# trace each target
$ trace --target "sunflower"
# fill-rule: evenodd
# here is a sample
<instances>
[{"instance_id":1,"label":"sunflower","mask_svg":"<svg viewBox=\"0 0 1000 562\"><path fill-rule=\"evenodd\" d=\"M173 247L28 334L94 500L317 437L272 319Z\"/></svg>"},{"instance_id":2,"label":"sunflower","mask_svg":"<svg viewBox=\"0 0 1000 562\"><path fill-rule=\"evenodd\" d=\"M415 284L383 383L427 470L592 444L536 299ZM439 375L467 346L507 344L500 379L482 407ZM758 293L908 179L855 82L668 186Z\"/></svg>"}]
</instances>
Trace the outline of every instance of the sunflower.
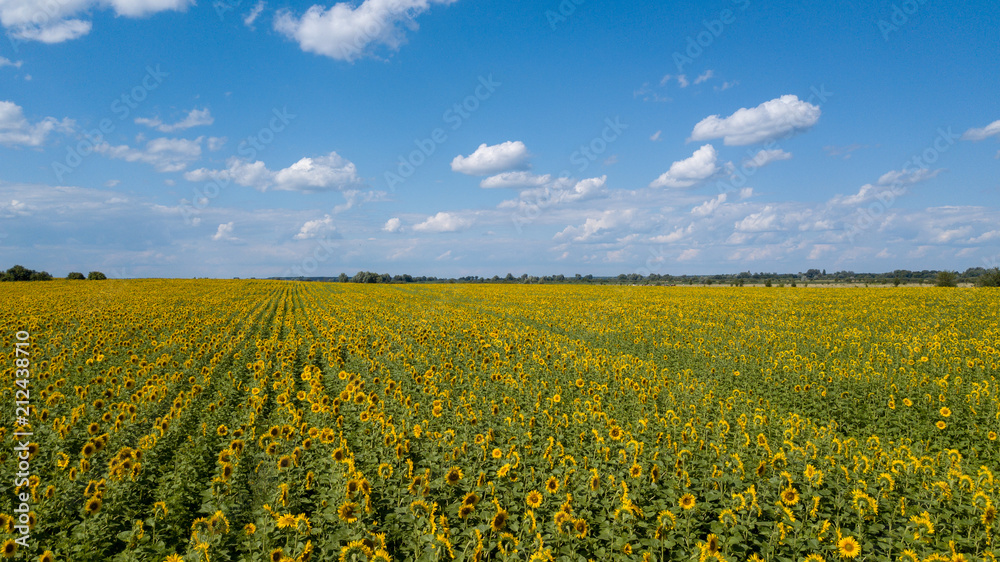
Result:
<instances>
[{"instance_id":1,"label":"sunflower","mask_svg":"<svg viewBox=\"0 0 1000 562\"><path fill-rule=\"evenodd\" d=\"M935 423L935 426L940 430L944 430L947 426L947 424L942 420L940 420Z\"/></svg>"},{"instance_id":2,"label":"sunflower","mask_svg":"<svg viewBox=\"0 0 1000 562\"><path fill-rule=\"evenodd\" d=\"M997 519L997 509L992 505L987 505L984 509L981 517L981 521L984 526L988 527L992 526L993 522Z\"/></svg>"},{"instance_id":3,"label":"sunflower","mask_svg":"<svg viewBox=\"0 0 1000 562\"><path fill-rule=\"evenodd\" d=\"M47 549L44 553L39 556L38 561L41 562L55 562L55 557L53 553Z\"/></svg>"},{"instance_id":4,"label":"sunflower","mask_svg":"<svg viewBox=\"0 0 1000 562\"><path fill-rule=\"evenodd\" d=\"M338 515L344 522L350 523L357 522L359 506L353 502L345 502L338 507Z\"/></svg>"},{"instance_id":5,"label":"sunflower","mask_svg":"<svg viewBox=\"0 0 1000 562\"><path fill-rule=\"evenodd\" d=\"M386 463L381 463L378 468L378 475L384 479L387 479L392 476L394 469L390 464Z\"/></svg>"},{"instance_id":6,"label":"sunflower","mask_svg":"<svg viewBox=\"0 0 1000 562\"><path fill-rule=\"evenodd\" d=\"M803 562L824 562L823 556L813 553L806 556L803 560Z\"/></svg>"},{"instance_id":7,"label":"sunflower","mask_svg":"<svg viewBox=\"0 0 1000 562\"><path fill-rule=\"evenodd\" d=\"M470 506L475 507L480 500L479 496L474 492L468 492L463 499L463 506Z\"/></svg>"},{"instance_id":8,"label":"sunflower","mask_svg":"<svg viewBox=\"0 0 1000 562\"><path fill-rule=\"evenodd\" d=\"M679 500L679 505L685 510L690 510L695 506L696 502L695 497L691 494L684 494Z\"/></svg>"},{"instance_id":9,"label":"sunflower","mask_svg":"<svg viewBox=\"0 0 1000 562\"><path fill-rule=\"evenodd\" d=\"M89 424L87 430L88 434L93 435L95 435L99 433L100 429L100 427L98 423L94 422Z\"/></svg>"},{"instance_id":10,"label":"sunflower","mask_svg":"<svg viewBox=\"0 0 1000 562\"><path fill-rule=\"evenodd\" d=\"M508 512L503 509L499 509L492 519L490 524L491 528L495 531L500 531L505 527L508 516Z\"/></svg>"},{"instance_id":11,"label":"sunflower","mask_svg":"<svg viewBox=\"0 0 1000 562\"><path fill-rule=\"evenodd\" d=\"M257 529L256 530L256 525L252 523L249 523L245 525L243 529L245 534L249 536L255 534Z\"/></svg>"},{"instance_id":12,"label":"sunflower","mask_svg":"<svg viewBox=\"0 0 1000 562\"><path fill-rule=\"evenodd\" d=\"M632 478L639 478L642 473L642 468L637 462L630 467L629 473Z\"/></svg>"},{"instance_id":13,"label":"sunflower","mask_svg":"<svg viewBox=\"0 0 1000 562\"><path fill-rule=\"evenodd\" d=\"M9 558L13 558L17 550L17 546L13 539L7 539L0 548L0 555Z\"/></svg>"},{"instance_id":14,"label":"sunflower","mask_svg":"<svg viewBox=\"0 0 1000 562\"><path fill-rule=\"evenodd\" d=\"M276 522L278 528L288 528L297 526L297 521L296 517L290 514L284 514L277 518L277 524Z\"/></svg>"},{"instance_id":15,"label":"sunflower","mask_svg":"<svg viewBox=\"0 0 1000 562\"><path fill-rule=\"evenodd\" d=\"M578 518L573 521L573 529L577 537L582 539L586 537L589 531L589 526L587 522L582 518Z\"/></svg>"},{"instance_id":16,"label":"sunflower","mask_svg":"<svg viewBox=\"0 0 1000 562\"><path fill-rule=\"evenodd\" d=\"M994 442L997 438L997 433L994 431L989 431L987 435L988 439Z\"/></svg>"},{"instance_id":17,"label":"sunflower","mask_svg":"<svg viewBox=\"0 0 1000 562\"><path fill-rule=\"evenodd\" d=\"M287 455L283 455L279 460L277 464L279 470L290 468L293 463L292 459Z\"/></svg>"},{"instance_id":18,"label":"sunflower","mask_svg":"<svg viewBox=\"0 0 1000 562\"><path fill-rule=\"evenodd\" d=\"M596 491L600 488L601 480L599 475L596 471L592 474L589 484L589 486L592 491Z\"/></svg>"},{"instance_id":19,"label":"sunflower","mask_svg":"<svg viewBox=\"0 0 1000 562\"><path fill-rule=\"evenodd\" d=\"M341 448L336 448L332 454L332 458L338 462L343 462L346 456L345 451Z\"/></svg>"},{"instance_id":20,"label":"sunflower","mask_svg":"<svg viewBox=\"0 0 1000 562\"><path fill-rule=\"evenodd\" d=\"M622 439L623 435L623 430L619 426L615 426L610 429L609 433L609 437L613 440L618 441Z\"/></svg>"},{"instance_id":21,"label":"sunflower","mask_svg":"<svg viewBox=\"0 0 1000 562\"><path fill-rule=\"evenodd\" d=\"M719 516L719 521L728 527L731 527L737 524L737 519L734 512L730 509L724 509Z\"/></svg>"},{"instance_id":22,"label":"sunflower","mask_svg":"<svg viewBox=\"0 0 1000 562\"><path fill-rule=\"evenodd\" d=\"M81 454L86 458L88 458L93 455L96 451L96 446L91 442L87 442L81 450Z\"/></svg>"},{"instance_id":23,"label":"sunflower","mask_svg":"<svg viewBox=\"0 0 1000 562\"><path fill-rule=\"evenodd\" d=\"M941 416L946 418L950 416L952 412L951 411L948 407L942 407L939 412Z\"/></svg>"},{"instance_id":24,"label":"sunflower","mask_svg":"<svg viewBox=\"0 0 1000 562\"><path fill-rule=\"evenodd\" d=\"M222 466L222 478L224 481L229 479L233 473L233 465L227 463Z\"/></svg>"},{"instance_id":25,"label":"sunflower","mask_svg":"<svg viewBox=\"0 0 1000 562\"><path fill-rule=\"evenodd\" d=\"M224 424L218 426L216 432L218 436L224 436L228 435L229 431L228 427Z\"/></svg>"},{"instance_id":26,"label":"sunflower","mask_svg":"<svg viewBox=\"0 0 1000 562\"><path fill-rule=\"evenodd\" d=\"M85 509L87 515L91 515L95 514L100 511L102 505L102 501L99 495L96 495L86 502Z\"/></svg>"},{"instance_id":27,"label":"sunflower","mask_svg":"<svg viewBox=\"0 0 1000 562\"><path fill-rule=\"evenodd\" d=\"M498 459L502 458L503 452L502 454L502 450L498 448L494 448L491 453L492 458L494 459Z\"/></svg>"},{"instance_id":28,"label":"sunflower","mask_svg":"<svg viewBox=\"0 0 1000 562\"><path fill-rule=\"evenodd\" d=\"M714 534L708 534L706 541L706 551L710 554L717 554L720 549L720 541L718 536Z\"/></svg>"},{"instance_id":29,"label":"sunflower","mask_svg":"<svg viewBox=\"0 0 1000 562\"><path fill-rule=\"evenodd\" d=\"M860 553L860 546L856 540L853 537L849 536L848 537L844 537L839 540L837 545L839 556L846 558L856 558Z\"/></svg>"},{"instance_id":30,"label":"sunflower","mask_svg":"<svg viewBox=\"0 0 1000 562\"><path fill-rule=\"evenodd\" d=\"M531 508L536 508L540 506L543 500L542 494L536 490L533 490L527 494L526 501L527 505Z\"/></svg>"},{"instance_id":31,"label":"sunflower","mask_svg":"<svg viewBox=\"0 0 1000 562\"><path fill-rule=\"evenodd\" d=\"M649 473L650 478L654 483L658 481L660 473L659 467L657 465L653 465L650 470Z\"/></svg>"},{"instance_id":32,"label":"sunflower","mask_svg":"<svg viewBox=\"0 0 1000 562\"><path fill-rule=\"evenodd\" d=\"M281 562L284 557L283 549L277 548L270 552L269 558L270 562Z\"/></svg>"},{"instance_id":33,"label":"sunflower","mask_svg":"<svg viewBox=\"0 0 1000 562\"><path fill-rule=\"evenodd\" d=\"M546 491L552 494L558 492L559 488L559 480L554 476L550 476L545 485Z\"/></svg>"},{"instance_id":34,"label":"sunflower","mask_svg":"<svg viewBox=\"0 0 1000 562\"><path fill-rule=\"evenodd\" d=\"M165 562L183 562L183 558L179 555L175 553L168 556L165 560Z\"/></svg>"},{"instance_id":35,"label":"sunflower","mask_svg":"<svg viewBox=\"0 0 1000 562\"><path fill-rule=\"evenodd\" d=\"M464 519L474 512L475 508L473 505L462 505L459 510L458 514L460 519Z\"/></svg>"},{"instance_id":36,"label":"sunflower","mask_svg":"<svg viewBox=\"0 0 1000 562\"><path fill-rule=\"evenodd\" d=\"M799 495L798 491L793 487L789 487L781 492L781 501L789 506L797 504L799 501Z\"/></svg>"},{"instance_id":37,"label":"sunflower","mask_svg":"<svg viewBox=\"0 0 1000 562\"><path fill-rule=\"evenodd\" d=\"M445 479L446 483L450 485L455 485L459 483L462 479L464 475L462 471L458 466L453 466L446 474Z\"/></svg>"}]
</instances>

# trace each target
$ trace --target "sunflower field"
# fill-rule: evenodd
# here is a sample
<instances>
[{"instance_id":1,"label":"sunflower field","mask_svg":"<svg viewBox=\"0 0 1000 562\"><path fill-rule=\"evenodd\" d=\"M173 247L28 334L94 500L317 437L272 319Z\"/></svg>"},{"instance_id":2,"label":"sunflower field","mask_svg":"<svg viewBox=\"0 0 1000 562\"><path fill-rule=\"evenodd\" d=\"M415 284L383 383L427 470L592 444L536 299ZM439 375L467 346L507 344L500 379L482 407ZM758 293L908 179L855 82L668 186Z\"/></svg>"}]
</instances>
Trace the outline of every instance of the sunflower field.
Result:
<instances>
[{"instance_id":1,"label":"sunflower field","mask_svg":"<svg viewBox=\"0 0 1000 562\"><path fill-rule=\"evenodd\" d=\"M491 285L367 285L238 280L9 283L1 286L0 528L0 556L39 561L502 561L527 560L608 561L641 560L898 561L995 560L1000 494L1000 382L1000 292L991 289L634 287Z\"/></svg>"}]
</instances>

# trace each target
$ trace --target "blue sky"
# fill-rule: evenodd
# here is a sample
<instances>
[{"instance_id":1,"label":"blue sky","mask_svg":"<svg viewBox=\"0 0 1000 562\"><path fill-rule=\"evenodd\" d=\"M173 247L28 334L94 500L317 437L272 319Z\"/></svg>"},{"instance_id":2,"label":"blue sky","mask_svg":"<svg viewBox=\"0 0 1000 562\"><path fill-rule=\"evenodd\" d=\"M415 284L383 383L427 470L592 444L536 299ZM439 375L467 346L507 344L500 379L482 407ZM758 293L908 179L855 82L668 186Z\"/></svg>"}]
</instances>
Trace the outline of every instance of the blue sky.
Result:
<instances>
[{"instance_id":1,"label":"blue sky","mask_svg":"<svg viewBox=\"0 0 1000 562\"><path fill-rule=\"evenodd\" d=\"M1000 6L993 2L768 2L745 0L674 2L375 0L342 4L245 0L0 0L0 261L58 274L99 269L114 277L331 275L362 270L444 276L526 274L699 274L750 271L949 269L996 266L1000 260Z\"/></svg>"}]
</instances>

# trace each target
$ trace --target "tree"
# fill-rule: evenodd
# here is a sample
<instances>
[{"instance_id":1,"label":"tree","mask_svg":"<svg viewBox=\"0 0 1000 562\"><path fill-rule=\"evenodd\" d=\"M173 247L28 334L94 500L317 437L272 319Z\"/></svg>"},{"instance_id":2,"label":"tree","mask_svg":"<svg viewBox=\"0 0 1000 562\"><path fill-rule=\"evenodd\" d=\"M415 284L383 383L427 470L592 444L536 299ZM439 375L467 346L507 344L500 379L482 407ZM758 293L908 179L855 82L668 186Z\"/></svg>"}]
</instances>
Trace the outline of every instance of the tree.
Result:
<instances>
[{"instance_id":1,"label":"tree","mask_svg":"<svg viewBox=\"0 0 1000 562\"><path fill-rule=\"evenodd\" d=\"M34 281L49 281L53 279L51 275L47 272L43 271L37 272L38 271L33 271L30 276L29 280Z\"/></svg>"},{"instance_id":2,"label":"tree","mask_svg":"<svg viewBox=\"0 0 1000 562\"><path fill-rule=\"evenodd\" d=\"M338 282L342 283L346 283L350 280L347 274L342 272L339 276L338 278Z\"/></svg>"},{"instance_id":3,"label":"tree","mask_svg":"<svg viewBox=\"0 0 1000 562\"><path fill-rule=\"evenodd\" d=\"M30 280L31 274L35 272L20 265L16 265L7 270L5 276L5 280L12 281L26 281Z\"/></svg>"},{"instance_id":4,"label":"tree","mask_svg":"<svg viewBox=\"0 0 1000 562\"><path fill-rule=\"evenodd\" d=\"M950 271L941 271L937 273L935 284L938 287L957 287L957 273Z\"/></svg>"},{"instance_id":5,"label":"tree","mask_svg":"<svg viewBox=\"0 0 1000 562\"><path fill-rule=\"evenodd\" d=\"M894 286L898 287L901 283L901 281L900 277L897 276L894 280Z\"/></svg>"},{"instance_id":6,"label":"tree","mask_svg":"<svg viewBox=\"0 0 1000 562\"><path fill-rule=\"evenodd\" d=\"M67 275L66 279L71 280L82 280L86 279L84 275L82 273L78 272L71 272Z\"/></svg>"},{"instance_id":7,"label":"tree","mask_svg":"<svg viewBox=\"0 0 1000 562\"><path fill-rule=\"evenodd\" d=\"M97 271L92 271L88 273L87 280L105 280L107 279L106 275L101 272Z\"/></svg>"},{"instance_id":8,"label":"tree","mask_svg":"<svg viewBox=\"0 0 1000 562\"><path fill-rule=\"evenodd\" d=\"M1000 268L996 267L987 271L978 278L975 284L980 287L1000 287Z\"/></svg>"}]
</instances>

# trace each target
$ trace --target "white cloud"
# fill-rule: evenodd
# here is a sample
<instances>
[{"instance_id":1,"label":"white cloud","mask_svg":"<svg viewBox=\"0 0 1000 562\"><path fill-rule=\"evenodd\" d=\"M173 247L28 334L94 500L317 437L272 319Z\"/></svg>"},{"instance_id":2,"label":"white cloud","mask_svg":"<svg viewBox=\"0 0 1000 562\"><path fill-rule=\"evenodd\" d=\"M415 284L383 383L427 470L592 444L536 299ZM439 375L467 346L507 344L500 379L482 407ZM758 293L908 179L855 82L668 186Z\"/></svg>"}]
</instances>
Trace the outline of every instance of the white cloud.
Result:
<instances>
[{"instance_id":1,"label":"white cloud","mask_svg":"<svg viewBox=\"0 0 1000 562\"><path fill-rule=\"evenodd\" d=\"M721 118L717 115L709 116L695 125L689 140L700 141L723 138L726 145L747 145L775 139L807 130L817 123L821 113L820 108L793 95L785 95L752 108L741 108L727 118Z\"/></svg>"},{"instance_id":2,"label":"white cloud","mask_svg":"<svg viewBox=\"0 0 1000 562\"><path fill-rule=\"evenodd\" d=\"M384 201L388 201L388 193L384 191L378 191L372 190L366 191L352 189L341 192L346 202L333 208L333 213L340 213L354 208L356 205L371 202Z\"/></svg>"},{"instance_id":3,"label":"white cloud","mask_svg":"<svg viewBox=\"0 0 1000 562\"><path fill-rule=\"evenodd\" d=\"M234 224L233 222L218 225L217 232L212 236L212 240L217 241L227 240L231 241L237 239L233 236Z\"/></svg>"},{"instance_id":4,"label":"white cloud","mask_svg":"<svg viewBox=\"0 0 1000 562\"><path fill-rule=\"evenodd\" d=\"M315 158L303 158L290 166L275 172L267 169L264 163L260 161L251 162L233 157L228 160L228 169L220 170L197 169L185 174L185 180L196 182L210 179L223 180L231 180L240 185L264 191L271 188L278 190L312 192L342 190L363 184L362 179L358 176L355 165L332 151L329 155Z\"/></svg>"},{"instance_id":5,"label":"white cloud","mask_svg":"<svg viewBox=\"0 0 1000 562\"><path fill-rule=\"evenodd\" d=\"M88 13L94 9L104 7L112 8L118 16L137 18L163 11L185 11L187 7L194 4L194 0L61 0L49 2L40 2L36 0L0 0L0 22L7 30L9 36L16 40L38 41L45 43L57 43L78 38L89 33L92 27L92 22L74 18L78 13Z\"/></svg>"},{"instance_id":6,"label":"white cloud","mask_svg":"<svg viewBox=\"0 0 1000 562\"><path fill-rule=\"evenodd\" d=\"M721 193L716 197L705 202L695 207L691 210L691 214L701 217L707 216L711 214L727 201L727 193Z\"/></svg>"},{"instance_id":7,"label":"white cloud","mask_svg":"<svg viewBox=\"0 0 1000 562\"><path fill-rule=\"evenodd\" d=\"M700 84L710 79L714 76L714 70L707 70L706 72L698 76L694 81L694 85Z\"/></svg>"},{"instance_id":8,"label":"white cloud","mask_svg":"<svg viewBox=\"0 0 1000 562\"><path fill-rule=\"evenodd\" d=\"M452 232L466 229L472 226L473 220L469 218L464 218L454 213L444 212L438 212L437 214L414 226L413 229L422 232Z\"/></svg>"},{"instance_id":9,"label":"white cloud","mask_svg":"<svg viewBox=\"0 0 1000 562\"><path fill-rule=\"evenodd\" d=\"M605 211L598 217L593 217L587 218L585 222L578 227L572 226L568 226L563 230L555 235L554 239L560 239L569 238L574 242L583 242L589 240L603 231L612 229L629 222L634 215L634 211L630 210L612 210Z\"/></svg>"},{"instance_id":10,"label":"white cloud","mask_svg":"<svg viewBox=\"0 0 1000 562\"><path fill-rule=\"evenodd\" d=\"M500 204L502 208L512 206L528 209L536 208L539 201L544 201L547 208L561 204L575 202L595 197L605 192L607 175L599 177L589 178L576 182L568 178L560 178L542 187L524 190L520 194L520 201Z\"/></svg>"},{"instance_id":11,"label":"white cloud","mask_svg":"<svg viewBox=\"0 0 1000 562\"><path fill-rule=\"evenodd\" d=\"M1000 120L997 120L983 128L972 128L965 132L962 137L963 140L980 141L992 136L1000 135Z\"/></svg>"},{"instance_id":12,"label":"white cloud","mask_svg":"<svg viewBox=\"0 0 1000 562\"><path fill-rule=\"evenodd\" d=\"M688 187L712 177L720 171L717 161L717 151L711 144L706 144L695 151L691 157L673 163L667 172L663 173L659 178L651 183L649 187L653 188L668 187Z\"/></svg>"},{"instance_id":13,"label":"white cloud","mask_svg":"<svg viewBox=\"0 0 1000 562\"><path fill-rule=\"evenodd\" d=\"M919 168L911 171L891 171L884 174L878 179L877 184L881 186L893 186L910 185L933 178L945 170L941 169L932 170L927 168Z\"/></svg>"},{"instance_id":14,"label":"white cloud","mask_svg":"<svg viewBox=\"0 0 1000 562\"><path fill-rule=\"evenodd\" d=\"M739 84L739 81L726 81L720 86L714 86L714 90L718 92L724 91L733 87Z\"/></svg>"},{"instance_id":15,"label":"white cloud","mask_svg":"<svg viewBox=\"0 0 1000 562\"><path fill-rule=\"evenodd\" d=\"M263 0L259 1L245 17L243 21L246 26L253 29L253 25L256 20L262 12L265 6L265 2Z\"/></svg>"},{"instance_id":16,"label":"white cloud","mask_svg":"<svg viewBox=\"0 0 1000 562\"><path fill-rule=\"evenodd\" d=\"M224 146L228 139L225 137L209 137L207 140L207 146L210 151L218 151Z\"/></svg>"},{"instance_id":17,"label":"white cloud","mask_svg":"<svg viewBox=\"0 0 1000 562\"><path fill-rule=\"evenodd\" d=\"M504 188L537 187L548 183L552 180L550 175L536 175L526 171L516 171L512 172L506 172L483 179L479 186L483 188Z\"/></svg>"},{"instance_id":18,"label":"white cloud","mask_svg":"<svg viewBox=\"0 0 1000 562\"><path fill-rule=\"evenodd\" d=\"M359 6L346 2L340 2L327 9L320 5L313 5L300 18L287 9L279 11L274 20L274 29L297 42L302 50L326 56L334 59L352 62L370 52L371 48L382 45L392 50L398 50L406 41L404 29L417 30L415 17L427 11L432 4L450 4L458 0L364 0Z\"/></svg>"},{"instance_id":19,"label":"white cloud","mask_svg":"<svg viewBox=\"0 0 1000 562\"><path fill-rule=\"evenodd\" d=\"M681 88L685 88L689 86L689 82L686 76L687 75L681 75L677 76L677 79L679 84Z\"/></svg>"},{"instance_id":20,"label":"white cloud","mask_svg":"<svg viewBox=\"0 0 1000 562\"><path fill-rule=\"evenodd\" d=\"M167 133L183 130L198 126L210 125L214 123L214 119L211 115L209 109L192 109L185 118L178 122L170 125L163 123L160 119L156 118L151 119L145 118L136 118L135 123L154 128L162 132Z\"/></svg>"},{"instance_id":21,"label":"white cloud","mask_svg":"<svg viewBox=\"0 0 1000 562\"><path fill-rule=\"evenodd\" d=\"M454 158L450 166L453 171L469 175L489 175L512 170L522 170L527 168L527 160L530 156L524 143L520 141L508 141L497 145L489 146L484 143L479 146L476 151L467 157L460 155Z\"/></svg>"},{"instance_id":22,"label":"white cloud","mask_svg":"<svg viewBox=\"0 0 1000 562\"><path fill-rule=\"evenodd\" d=\"M681 252L677 259L679 261L686 261L691 260L697 257L701 253L701 249L688 249Z\"/></svg>"},{"instance_id":23,"label":"white cloud","mask_svg":"<svg viewBox=\"0 0 1000 562\"><path fill-rule=\"evenodd\" d=\"M399 232L402 228L401 219L394 217L387 220L382 230L386 232L394 233Z\"/></svg>"},{"instance_id":24,"label":"white cloud","mask_svg":"<svg viewBox=\"0 0 1000 562\"><path fill-rule=\"evenodd\" d=\"M662 130L657 130L651 137L650 135L650 140L655 142L660 140L662 132Z\"/></svg>"},{"instance_id":25,"label":"white cloud","mask_svg":"<svg viewBox=\"0 0 1000 562\"><path fill-rule=\"evenodd\" d=\"M110 180L109 180L104 183L105 187L111 188L115 187L121 183L120 180L114 179Z\"/></svg>"},{"instance_id":26,"label":"white cloud","mask_svg":"<svg viewBox=\"0 0 1000 562\"><path fill-rule=\"evenodd\" d=\"M0 144L10 146L18 145L33 146L41 146L52 131L70 132L74 125L74 121L69 119L58 120L52 117L47 117L36 123L32 124L25 118L21 107L9 101L0 101Z\"/></svg>"},{"instance_id":27,"label":"white cloud","mask_svg":"<svg viewBox=\"0 0 1000 562\"><path fill-rule=\"evenodd\" d=\"M751 214L734 224L737 232L764 232L778 229L776 225L777 219L777 215L772 207L768 205L760 212Z\"/></svg>"},{"instance_id":28,"label":"white cloud","mask_svg":"<svg viewBox=\"0 0 1000 562\"><path fill-rule=\"evenodd\" d=\"M755 168L760 168L770 163L777 161L787 160L792 158L792 154L789 153L779 148L780 149L763 150L765 149L760 150L751 158L745 161L743 165L751 166Z\"/></svg>"},{"instance_id":29,"label":"white cloud","mask_svg":"<svg viewBox=\"0 0 1000 562\"><path fill-rule=\"evenodd\" d=\"M95 147L94 151L107 157L132 162L142 162L152 165L159 172L177 172L183 170L189 165L201 157L201 145L202 137L193 140L174 138L159 138L148 141L144 149L137 149L125 145L113 146L106 142L100 144Z\"/></svg>"},{"instance_id":30,"label":"white cloud","mask_svg":"<svg viewBox=\"0 0 1000 562\"><path fill-rule=\"evenodd\" d=\"M331 215L325 215L323 219L318 219L305 222L299 232L294 237L294 239L301 240L313 239L327 234L336 230Z\"/></svg>"},{"instance_id":31,"label":"white cloud","mask_svg":"<svg viewBox=\"0 0 1000 562\"><path fill-rule=\"evenodd\" d=\"M12 61L4 57L0 56L0 68L7 66L11 66L15 68L20 68L24 61Z\"/></svg>"},{"instance_id":32,"label":"white cloud","mask_svg":"<svg viewBox=\"0 0 1000 562\"><path fill-rule=\"evenodd\" d=\"M452 251L453 250L449 250L435 258L435 261L441 261L450 258Z\"/></svg>"}]
</instances>

